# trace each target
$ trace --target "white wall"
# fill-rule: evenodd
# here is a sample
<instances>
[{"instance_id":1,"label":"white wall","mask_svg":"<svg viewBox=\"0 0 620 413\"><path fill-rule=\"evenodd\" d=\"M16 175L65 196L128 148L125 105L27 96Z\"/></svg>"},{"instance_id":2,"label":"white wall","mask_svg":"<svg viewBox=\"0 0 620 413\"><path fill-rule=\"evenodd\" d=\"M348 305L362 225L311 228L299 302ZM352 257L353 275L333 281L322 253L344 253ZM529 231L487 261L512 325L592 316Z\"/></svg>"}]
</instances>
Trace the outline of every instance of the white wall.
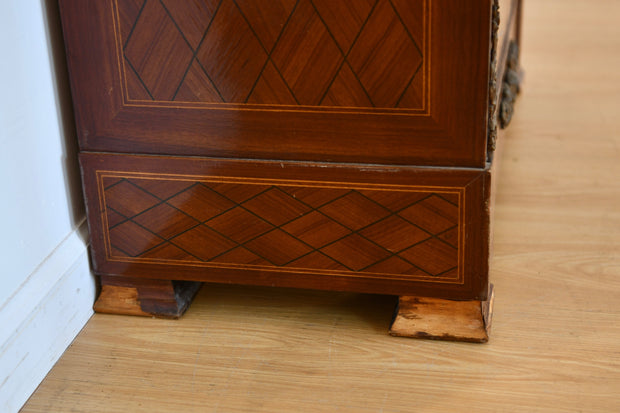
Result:
<instances>
[{"instance_id":1,"label":"white wall","mask_svg":"<svg viewBox=\"0 0 620 413\"><path fill-rule=\"evenodd\" d=\"M5 0L0 3L0 239L0 411L9 412L18 410L89 317L94 296L94 281L89 272L86 250L84 212L82 204L69 97L56 6L55 1L37 0Z\"/></svg>"}]
</instances>

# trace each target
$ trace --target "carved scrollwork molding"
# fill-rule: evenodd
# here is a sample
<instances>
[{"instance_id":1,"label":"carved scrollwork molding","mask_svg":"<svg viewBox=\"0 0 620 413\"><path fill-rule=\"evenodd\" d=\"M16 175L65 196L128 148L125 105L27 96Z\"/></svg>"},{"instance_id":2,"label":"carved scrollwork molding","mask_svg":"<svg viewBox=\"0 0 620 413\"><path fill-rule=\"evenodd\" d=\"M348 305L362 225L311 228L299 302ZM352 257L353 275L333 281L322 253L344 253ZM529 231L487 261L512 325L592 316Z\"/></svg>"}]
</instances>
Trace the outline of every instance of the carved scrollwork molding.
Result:
<instances>
[{"instance_id":1,"label":"carved scrollwork molding","mask_svg":"<svg viewBox=\"0 0 620 413\"><path fill-rule=\"evenodd\" d=\"M496 111L498 100L498 95L497 90L498 86L497 73L497 60L498 36L500 21L499 4L499 0L494 0L492 7L492 20L491 41L490 64L489 95L488 129L487 150L490 155L495 149L498 129L497 122Z\"/></svg>"},{"instance_id":2,"label":"carved scrollwork molding","mask_svg":"<svg viewBox=\"0 0 620 413\"><path fill-rule=\"evenodd\" d=\"M509 47L506 66L502 87L502 93L499 116L499 122L502 129L508 126L512 118L514 111L514 106L517 96L520 91L520 77L518 72L519 52L519 48L516 42L512 41Z\"/></svg>"},{"instance_id":3,"label":"carved scrollwork molding","mask_svg":"<svg viewBox=\"0 0 620 413\"><path fill-rule=\"evenodd\" d=\"M491 40L490 63L488 129L487 152L489 154L493 153L496 147L497 136L499 128L503 129L508 126L512 118L514 111L514 106L517 96L520 91L520 84L521 78L519 72L519 47L517 42L513 40L509 43L507 54L503 78L499 82L498 75L498 38L500 21L499 0L494 0L492 7L492 25Z\"/></svg>"}]
</instances>

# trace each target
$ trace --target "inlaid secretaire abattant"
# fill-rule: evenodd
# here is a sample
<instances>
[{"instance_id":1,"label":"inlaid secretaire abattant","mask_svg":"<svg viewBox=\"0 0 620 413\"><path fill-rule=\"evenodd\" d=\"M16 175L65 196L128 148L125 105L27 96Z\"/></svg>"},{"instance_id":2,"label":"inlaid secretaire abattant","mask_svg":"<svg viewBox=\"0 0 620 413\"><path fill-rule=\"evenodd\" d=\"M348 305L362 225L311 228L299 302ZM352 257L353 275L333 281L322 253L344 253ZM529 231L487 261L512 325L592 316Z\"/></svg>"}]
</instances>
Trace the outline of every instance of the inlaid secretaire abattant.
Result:
<instances>
[{"instance_id":1,"label":"inlaid secretaire abattant","mask_svg":"<svg viewBox=\"0 0 620 413\"><path fill-rule=\"evenodd\" d=\"M103 312L179 316L186 307L200 282L253 284L398 295L400 303L391 332L396 335L438 337L486 341L491 299L488 272L490 241L491 170L497 130L509 123L518 83L519 0L60 0L77 126L95 273L101 277L102 293L94 308Z\"/></svg>"}]
</instances>

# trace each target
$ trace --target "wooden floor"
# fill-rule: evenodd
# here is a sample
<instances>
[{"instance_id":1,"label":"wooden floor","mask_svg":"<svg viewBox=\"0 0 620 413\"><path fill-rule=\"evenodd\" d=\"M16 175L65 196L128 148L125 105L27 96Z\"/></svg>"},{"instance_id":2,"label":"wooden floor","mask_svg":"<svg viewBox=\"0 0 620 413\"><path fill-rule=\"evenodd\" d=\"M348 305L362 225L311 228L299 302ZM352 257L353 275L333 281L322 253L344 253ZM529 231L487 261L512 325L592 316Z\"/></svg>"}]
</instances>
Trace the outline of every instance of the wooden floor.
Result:
<instances>
[{"instance_id":1,"label":"wooden floor","mask_svg":"<svg viewBox=\"0 0 620 413\"><path fill-rule=\"evenodd\" d=\"M187 314L179 321L95 315L25 406L23 412L193 412L519 412L620 412L620 115L620 1L532 0L525 3L523 62L527 74L525 89L518 103L516 116L505 138L495 216L495 256L492 263L492 278L497 290L491 342L481 345L392 338L386 334L395 301L392 297L229 286L205 285Z\"/></svg>"}]
</instances>

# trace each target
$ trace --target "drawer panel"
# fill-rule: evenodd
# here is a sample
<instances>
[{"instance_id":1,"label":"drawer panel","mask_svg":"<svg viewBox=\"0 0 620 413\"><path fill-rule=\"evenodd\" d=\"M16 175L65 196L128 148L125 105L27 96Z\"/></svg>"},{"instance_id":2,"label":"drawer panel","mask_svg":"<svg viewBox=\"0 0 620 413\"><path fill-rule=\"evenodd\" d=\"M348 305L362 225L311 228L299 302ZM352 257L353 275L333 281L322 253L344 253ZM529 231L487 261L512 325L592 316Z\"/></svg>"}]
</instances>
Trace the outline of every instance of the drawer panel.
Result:
<instances>
[{"instance_id":1,"label":"drawer panel","mask_svg":"<svg viewBox=\"0 0 620 413\"><path fill-rule=\"evenodd\" d=\"M61 0L61 11L82 150L136 153L393 164L484 167L486 156L491 15L491 0L464 1L442 0L324 0L248 1L216 0L203 2L110 0L93 1Z\"/></svg>"},{"instance_id":2,"label":"drawer panel","mask_svg":"<svg viewBox=\"0 0 620 413\"><path fill-rule=\"evenodd\" d=\"M485 173L463 170L428 170L417 168L341 167L327 165L119 155L83 154L81 158L85 179L96 272L103 274L155 277L165 273L166 278L190 279L206 281L277 285L396 294L423 293L432 296L475 298L486 288L487 215L484 201Z\"/></svg>"}]
</instances>

